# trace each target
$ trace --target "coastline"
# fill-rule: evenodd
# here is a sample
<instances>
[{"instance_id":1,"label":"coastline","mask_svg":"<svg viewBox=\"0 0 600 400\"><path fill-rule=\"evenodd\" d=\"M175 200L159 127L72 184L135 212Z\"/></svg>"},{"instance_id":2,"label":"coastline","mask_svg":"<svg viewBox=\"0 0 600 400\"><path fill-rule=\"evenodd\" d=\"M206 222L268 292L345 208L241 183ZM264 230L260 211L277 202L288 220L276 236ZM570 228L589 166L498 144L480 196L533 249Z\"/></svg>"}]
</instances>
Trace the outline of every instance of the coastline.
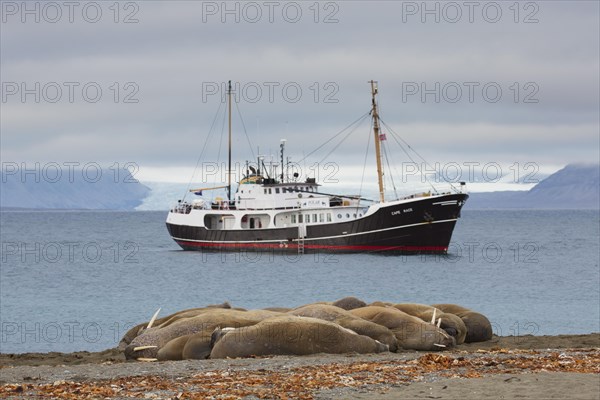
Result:
<instances>
[{"instance_id":1,"label":"coastline","mask_svg":"<svg viewBox=\"0 0 600 400\"><path fill-rule=\"evenodd\" d=\"M328 355L324 354L298 357L284 356L249 359L171 361L151 363L126 362L121 352L115 348L99 352L0 354L0 398L18 398L41 395L56 398L136 397L157 398L198 398L220 396L231 398L254 396L261 398L356 398L365 399L388 398L461 398L465 399L488 398L559 398L600 399L600 332L584 335L495 337L487 342L464 344L447 351L437 353L406 351L397 353Z\"/></svg>"}]
</instances>

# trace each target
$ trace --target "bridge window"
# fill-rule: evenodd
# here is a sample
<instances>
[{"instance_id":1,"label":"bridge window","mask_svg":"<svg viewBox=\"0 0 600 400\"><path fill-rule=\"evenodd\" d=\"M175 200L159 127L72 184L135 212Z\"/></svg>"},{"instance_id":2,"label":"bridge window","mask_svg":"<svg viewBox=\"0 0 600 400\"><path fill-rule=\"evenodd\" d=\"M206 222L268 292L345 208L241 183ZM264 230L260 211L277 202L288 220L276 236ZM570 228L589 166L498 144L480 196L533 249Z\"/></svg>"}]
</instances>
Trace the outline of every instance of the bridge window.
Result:
<instances>
[{"instance_id":1,"label":"bridge window","mask_svg":"<svg viewBox=\"0 0 600 400\"><path fill-rule=\"evenodd\" d=\"M275 191L276 194L279 194L280 193L280 189L278 188L276 188Z\"/></svg>"},{"instance_id":2,"label":"bridge window","mask_svg":"<svg viewBox=\"0 0 600 400\"><path fill-rule=\"evenodd\" d=\"M332 217L331 213L327 213L327 222L332 222Z\"/></svg>"}]
</instances>

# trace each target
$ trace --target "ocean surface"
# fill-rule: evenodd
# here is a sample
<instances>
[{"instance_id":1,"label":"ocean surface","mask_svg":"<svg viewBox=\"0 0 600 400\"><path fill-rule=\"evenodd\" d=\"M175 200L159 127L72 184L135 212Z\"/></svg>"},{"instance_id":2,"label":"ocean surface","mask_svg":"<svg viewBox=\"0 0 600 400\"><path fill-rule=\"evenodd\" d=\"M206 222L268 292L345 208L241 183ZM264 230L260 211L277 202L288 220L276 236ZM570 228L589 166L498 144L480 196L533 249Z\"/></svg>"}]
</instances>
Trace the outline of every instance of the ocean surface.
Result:
<instances>
[{"instance_id":1,"label":"ocean surface","mask_svg":"<svg viewBox=\"0 0 600 400\"><path fill-rule=\"evenodd\" d=\"M272 306L293 306L352 295L369 302L379 300L396 302L457 303L488 315L498 335L547 335L600 332L600 216L598 211L466 211L456 227L449 256L388 256L373 254L334 255L330 254L285 255L268 253L214 253L184 252L169 238L165 225L166 212L5 211L1 213L0 319L1 325L0 353L9 353L88 350L97 351L116 346L124 333L133 325L148 320L160 306L162 316L184 309L229 301L234 307L257 308Z\"/></svg>"}]
</instances>

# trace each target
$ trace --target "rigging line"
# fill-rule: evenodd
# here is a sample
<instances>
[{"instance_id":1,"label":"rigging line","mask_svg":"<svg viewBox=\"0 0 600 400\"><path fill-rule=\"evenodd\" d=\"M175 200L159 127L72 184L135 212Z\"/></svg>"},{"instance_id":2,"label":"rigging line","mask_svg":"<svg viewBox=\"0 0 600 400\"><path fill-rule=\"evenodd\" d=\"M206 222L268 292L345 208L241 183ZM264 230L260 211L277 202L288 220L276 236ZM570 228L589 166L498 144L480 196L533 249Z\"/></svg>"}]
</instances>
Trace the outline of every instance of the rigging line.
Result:
<instances>
[{"instance_id":1,"label":"rigging line","mask_svg":"<svg viewBox=\"0 0 600 400\"><path fill-rule=\"evenodd\" d=\"M361 125L357 124L356 125L356 126L345 135L336 146L327 153L319 163L320 164L321 164L343 143L350 135L356 131L356 129ZM364 116L360 122L365 119L368 115L368 114Z\"/></svg>"},{"instance_id":2,"label":"rigging line","mask_svg":"<svg viewBox=\"0 0 600 400\"><path fill-rule=\"evenodd\" d=\"M209 141L213 132L214 127L217 119L221 110L221 108L224 104L224 102L220 102L217 111L214 116L212 123L205 141L204 142L201 152L198 158L193 172L191 177L189 181L184 195L182 201L184 200L187 195L195 177L200 163L203 158L206 149Z\"/></svg>"},{"instance_id":3,"label":"rigging line","mask_svg":"<svg viewBox=\"0 0 600 400\"><path fill-rule=\"evenodd\" d=\"M340 135L345 131L354 125L361 122L365 118L370 114L370 111L366 113L337 133L332 137L320 145L315 149L307 154L304 158L298 161L297 163L300 163L322 148L324 146Z\"/></svg>"},{"instance_id":4,"label":"rigging line","mask_svg":"<svg viewBox=\"0 0 600 400\"><path fill-rule=\"evenodd\" d=\"M394 139L399 145L404 152L411 161L417 168L417 169L421 174L424 179L425 177L425 182L432 188L434 192L437 192L437 190L432 183L428 180L426 176L423 175L420 169L418 164L410 155L403 145L399 142L395 132L389 131L391 132Z\"/></svg>"},{"instance_id":5,"label":"rigging line","mask_svg":"<svg viewBox=\"0 0 600 400\"><path fill-rule=\"evenodd\" d=\"M219 143L219 146L217 154L217 163L216 161L217 167L217 171L221 170L220 169L220 164L219 166L221 152L224 133L224 131L226 123L225 123L227 115L227 112L223 112L223 118L221 132ZM217 175L219 174L215 174L215 179L214 177L213 185L216 185Z\"/></svg>"},{"instance_id":6,"label":"rigging line","mask_svg":"<svg viewBox=\"0 0 600 400\"><path fill-rule=\"evenodd\" d=\"M414 151L399 135L392 130L386 125L384 124L388 130L392 133L392 136L396 142L400 147L413 164L415 164L420 173L421 172L418 165L407 150L406 149L400 142L398 139L399 138L412 150ZM437 192L437 190L426 177L427 176L424 176L426 183L432 188L434 192Z\"/></svg>"},{"instance_id":7,"label":"rigging line","mask_svg":"<svg viewBox=\"0 0 600 400\"><path fill-rule=\"evenodd\" d=\"M430 164L414 149L398 134L393 131L386 123L382 121L382 125L383 124L392 132L397 135L399 139L403 141L408 147L410 149L426 164L426 166L432 170L434 170ZM447 182L454 191L458 193L459 191L451 182ZM432 183L427 182L432 186L433 187ZM419 172L421 172L420 170L419 168ZM427 180L426 176L425 179ZM418 164L417 167L418 169Z\"/></svg>"},{"instance_id":8,"label":"rigging line","mask_svg":"<svg viewBox=\"0 0 600 400\"><path fill-rule=\"evenodd\" d=\"M247 131L239 106L237 102L235 102L237 111L248 143L251 151L252 153L253 160L256 159L253 149L253 144L252 144L248 134Z\"/></svg>"},{"instance_id":9,"label":"rigging line","mask_svg":"<svg viewBox=\"0 0 600 400\"><path fill-rule=\"evenodd\" d=\"M390 178L396 199L398 199L399 198L395 184L393 177L392 168L391 169L387 148L389 146L383 145L384 155L384 157L386 161L389 173Z\"/></svg>"},{"instance_id":10,"label":"rigging line","mask_svg":"<svg viewBox=\"0 0 600 400\"><path fill-rule=\"evenodd\" d=\"M395 132L388 126L384 123L382 124L389 130L397 144L398 144L404 153L412 163L416 165L418 170L419 167L417 163L411 156L402 143L400 143L398 139L402 140L412 151L413 150L407 142L405 141ZM427 181L428 184L433 187L433 185ZM435 192L435 187L434 190Z\"/></svg>"},{"instance_id":11,"label":"rigging line","mask_svg":"<svg viewBox=\"0 0 600 400\"><path fill-rule=\"evenodd\" d=\"M426 163L426 160L414 149L398 134L394 131L393 131L391 127L386 124L382 119L381 122L390 132L391 132L398 136L399 139L411 150L423 161Z\"/></svg>"},{"instance_id":12,"label":"rigging line","mask_svg":"<svg viewBox=\"0 0 600 400\"><path fill-rule=\"evenodd\" d=\"M393 158L389 156L387 147L391 147L387 145L387 139L385 144L384 142L383 144L384 154L389 172L390 178L396 199L399 199L397 189L395 185L394 176L395 175L402 178L402 174L399 173L392 159L391 165L390 163L390 159Z\"/></svg>"},{"instance_id":13,"label":"rigging line","mask_svg":"<svg viewBox=\"0 0 600 400\"><path fill-rule=\"evenodd\" d=\"M362 196L362 192L364 180L366 169L366 167L369 151L371 140L371 127L370 125L368 135L366 135L367 137L367 143L365 155L364 159L363 168L359 190L359 196ZM359 207L360 205L360 199L359 201Z\"/></svg>"},{"instance_id":14,"label":"rigging line","mask_svg":"<svg viewBox=\"0 0 600 400\"><path fill-rule=\"evenodd\" d=\"M398 171L398 170L396 165L392 163L393 173L394 171L395 176L400 177L401 177L402 180L403 178L402 174ZM401 182L404 183L404 181Z\"/></svg>"}]
</instances>

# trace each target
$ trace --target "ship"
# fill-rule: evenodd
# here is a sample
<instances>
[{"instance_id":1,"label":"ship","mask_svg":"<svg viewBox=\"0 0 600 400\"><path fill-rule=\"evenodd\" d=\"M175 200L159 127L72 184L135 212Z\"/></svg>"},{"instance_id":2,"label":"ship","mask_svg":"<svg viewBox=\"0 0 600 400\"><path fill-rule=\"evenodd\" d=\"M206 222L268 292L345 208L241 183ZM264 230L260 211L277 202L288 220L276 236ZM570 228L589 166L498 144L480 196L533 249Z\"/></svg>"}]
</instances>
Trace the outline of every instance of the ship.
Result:
<instances>
[{"instance_id":1,"label":"ship","mask_svg":"<svg viewBox=\"0 0 600 400\"><path fill-rule=\"evenodd\" d=\"M252 167L246 162L247 166L233 193L231 172L227 178L227 185L213 187L190 189L186 192L202 195L210 190L223 189L227 198L209 199L202 197L189 201L184 198L169 210L166 225L171 238L184 250L217 251L274 251L299 254L319 252L336 253L447 254L454 229L468 196L464 182L457 186L450 184L450 190L443 192L431 190L386 200L381 144L385 137L381 130L377 99L378 86L376 81L369 81L371 90L370 114L375 153L379 199L372 202L360 196L337 194L324 190L313 176L297 180L298 176L288 177L284 172L284 141L281 142L281 173L275 173L260 160ZM229 120L229 144L228 163L231 171L231 82L229 82L228 98Z\"/></svg>"}]
</instances>

